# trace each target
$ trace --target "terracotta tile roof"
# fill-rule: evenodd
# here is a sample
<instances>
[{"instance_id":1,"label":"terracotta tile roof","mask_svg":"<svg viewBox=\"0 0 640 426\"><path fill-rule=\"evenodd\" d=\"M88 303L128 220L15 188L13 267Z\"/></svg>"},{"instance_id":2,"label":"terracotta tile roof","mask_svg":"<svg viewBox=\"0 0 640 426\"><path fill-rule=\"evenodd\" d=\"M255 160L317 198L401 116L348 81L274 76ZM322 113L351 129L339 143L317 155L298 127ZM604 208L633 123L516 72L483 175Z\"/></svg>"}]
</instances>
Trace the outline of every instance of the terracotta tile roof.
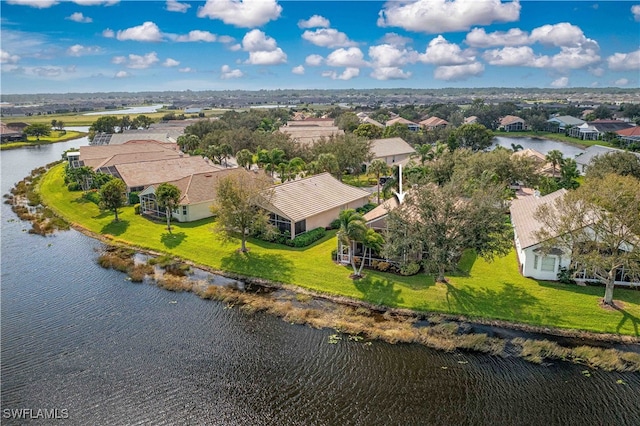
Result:
<instances>
[{"instance_id":1,"label":"terracotta tile roof","mask_svg":"<svg viewBox=\"0 0 640 426\"><path fill-rule=\"evenodd\" d=\"M623 136L640 136L640 126L635 126L630 128L616 131L617 134Z\"/></svg>"},{"instance_id":2,"label":"terracotta tile roof","mask_svg":"<svg viewBox=\"0 0 640 426\"><path fill-rule=\"evenodd\" d=\"M344 205L368 198L370 194L365 191L340 182L328 173L317 175L294 181L287 182L283 184L274 186L269 210L275 209L277 213L289 218L293 223Z\"/></svg>"},{"instance_id":3,"label":"terracotta tile roof","mask_svg":"<svg viewBox=\"0 0 640 426\"><path fill-rule=\"evenodd\" d=\"M389 120L384 124L387 126L391 126L398 123L408 125L416 125L417 127L417 123L413 122L402 117L399 117Z\"/></svg>"},{"instance_id":4,"label":"terracotta tile roof","mask_svg":"<svg viewBox=\"0 0 640 426\"><path fill-rule=\"evenodd\" d=\"M445 120L438 117L433 116L419 122L419 124L425 127L430 127L445 126L449 124L449 122Z\"/></svg>"},{"instance_id":5,"label":"terracotta tile roof","mask_svg":"<svg viewBox=\"0 0 640 426\"><path fill-rule=\"evenodd\" d=\"M146 186L159 183L175 181L193 174L204 173L208 172L213 173L224 168L213 164L201 156L192 156L190 157L156 160L122 164L114 166L117 171L128 187Z\"/></svg>"},{"instance_id":6,"label":"terracotta tile roof","mask_svg":"<svg viewBox=\"0 0 640 426\"><path fill-rule=\"evenodd\" d=\"M176 144L170 143L161 143L154 141L135 141L135 142L118 145L99 145L81 146L79 150L80 154L80 159L85 165L95 169L99 167L103 164L114 165L120 160L125 162L140 161L146 158L158 159L162 157L167 158L176 158L181 155ZM127 157L132 156L131 160Z\"/></svg>"},{"instance_id":7,"label":"terracotta tile roof","mask_svg":"<svg viewBox=\"0 0 640 426\"><path fill-rule=\"evenodd\" d=\"M518 122L523 122L525 121L521 118L516 116L510 115L508 115L500 119L500 125L505 126Z\"/></svg>"},{"instance_id":8,"label":"terracotta tile roof","mask_svg":"<svg viewBox=\"0 0 640 426\"><path fill-rule=\"evenodd\" d=\"M231 175L247 173L252 173L243 168L229 169L193 174L178 180L169 182L179 188L181 192L180 205L198 204L209 201L213 202L216 198L217 194L216 188L220 179Z\"/></svg>"},{"instance_id":9,"label":"terracotta tile roof","mask_svg":"<svg viewBox=\"0 0 640 426\"><path fill-rule=\"evenodd\" d=\"M513 200L510 207L511 216L511 220L519 240L522 249L535 245L541 242L535 234L544 225L533 216L540 205L553 205L556 199L564 196L568 192L564 188L541 197L531 196Z\"/></svg>"},{"instance_id":10,"label":"terracotta tile roof","mask_svg":"<svg viewBox=\"0 0 640 426\"><path fill-rule=\"evenodd\" d=\"M375 139L371 140L371 146L370 150L372 153L374 159L378 158L382 158L394 155L408 154L415 153L415 149L400 137L395 137L391 138Z\"/></svg>"}]
</instances>

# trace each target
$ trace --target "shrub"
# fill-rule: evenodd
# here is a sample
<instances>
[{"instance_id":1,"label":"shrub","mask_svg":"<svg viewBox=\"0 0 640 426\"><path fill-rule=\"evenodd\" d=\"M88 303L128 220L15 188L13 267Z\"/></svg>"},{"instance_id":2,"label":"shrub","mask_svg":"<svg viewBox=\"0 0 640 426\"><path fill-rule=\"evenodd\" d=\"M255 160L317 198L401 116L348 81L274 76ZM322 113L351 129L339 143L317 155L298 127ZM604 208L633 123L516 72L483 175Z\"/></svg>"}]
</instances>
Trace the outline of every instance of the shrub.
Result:
<instances>
[{"instance_id":1,"label":"shrub","mask_svg":"<svg viewBox=\"0 0 640 426\"><path fill-rule=\"evenodd\" d=\"M357 212L363 215L374 209L376 206L377 205L372 203L368 203L363 206L356 209L356 213Z\"/></svg>"},{"instance_id":2,"label":"shrub","mask_svg":"<svg viewBox=\"0 0 640 426\"><path fill-rule=\"evenodd\" d=\"M129 193L128 202L131 206L132 205L140 203L140 199L138 193L136 192L131 192L132 193Z\"/></svg>"},{"instance_id":3,"label":"shrub","mask_svg":"<svg viewBox=\"0 0 640 426\"><path fill-rule=\"evenodd\" d=\"M334 262L337 261L337 249L333 249L331 253L331 257Z\"/></svg>"},{"instance_id":4,"label":"shrub","mask_svg":"<svg viewBox=\"0 0 640 426\"><path fill-rule=\"evenodd\" d=\"M82 188L80 184L76 182L72 182L67 185L68 192L69 191L78 191L82 190Z\"/></svg>"},{"instance_id":5,"label":"shrub","mask_svg":"<svg viewBox=\"0 0 640 426\"><path fill-rule=\"evenodd\" d=\"M140 204L135 204L134 207L134 212L136 215L140 215Z\"/></svg>"},{"instance_id":6,"label":"shrub","mask_svg":"<svg viewBox=\"0 0 640 426\"><path fill-rule=\"evenodd\" d=\"M574 271L565 267L561 267L559 270L557 275L558 281L564 284L575 284L575 282L573 278L573 275Z\"/></svg>"},{"instance_id":7,"label":"shrub","mask_svg":"<svg viewBox=\"0 0 640 426\"><path fill-rule=\"evenodd\" d=\"M286 240L285 244L289 246L296 247L305 247L317 241L326 235L326 231L325 228L316 228L312 230L297 236L292 240Z\"/></svg>"},{"instance_id":8,"label":"shrub","mask_svg":"<svg viewBox=\"0 0 640 426\"><path fill-rule=\"evenodd\" d=\"M85 192L82 196L82 198L92 202L96 204L96 205L100 205L100 201L101 201L99 192L96 190L90 190L92 191Z\"/></svg>"},{"instance_id":9,"label":"shrub","mask_svg":"<svg viewBox=\"0 0 640 426\"><path fill-rule=\"evenodd\" d=\"M400 274L404 276L408 276L417 274L419 272L420 268L420 264L416 262L411 262L405 264L401 266L400 270Z\"/></svg>"},{"instance_id":10,"label":"shrub","mask_svg":"<svg viewBox=\"0 0 640 426\"><path fill-rule=\"evenodd\" d=\"M382 272L384 272L388 271L391 265L387 262L381 261L377 263L376 268L377 269Z\"/></svg>"},{"instance_id":11,"label":"shrub","mask_svg":"<svg viewBox=\"0 0 640 426\"><path fill-rule=\"evenodd\" d=\"M339 229L340 227L340 220L338 219L334 219L330 224L329 228L332 229Z\"/></svg>"}]
</instances>

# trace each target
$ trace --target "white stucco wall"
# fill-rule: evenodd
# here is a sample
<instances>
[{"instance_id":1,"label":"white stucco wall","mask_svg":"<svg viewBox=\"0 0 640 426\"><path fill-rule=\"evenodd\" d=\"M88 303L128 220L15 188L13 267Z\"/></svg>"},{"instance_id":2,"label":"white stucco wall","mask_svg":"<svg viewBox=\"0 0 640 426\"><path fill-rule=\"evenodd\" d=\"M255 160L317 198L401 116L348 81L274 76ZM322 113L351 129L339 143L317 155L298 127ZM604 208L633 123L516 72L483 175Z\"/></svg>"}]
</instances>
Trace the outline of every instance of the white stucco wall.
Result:
<instances>
[{"instance_id":1,"label":"white stucco wall","mask_svg":"<svg viewBox=\"0 0 640 426\"><path fill-rule=\"evenodd\" d=\"M201 203L188 205L187 208L187 214L185 215L182 214L183 210L183 206L179 206L178 213L173 212L173 217L180 222L189 222L213 216L210 207L212 203L211 201Z\"/></svg>"}]
</instances>

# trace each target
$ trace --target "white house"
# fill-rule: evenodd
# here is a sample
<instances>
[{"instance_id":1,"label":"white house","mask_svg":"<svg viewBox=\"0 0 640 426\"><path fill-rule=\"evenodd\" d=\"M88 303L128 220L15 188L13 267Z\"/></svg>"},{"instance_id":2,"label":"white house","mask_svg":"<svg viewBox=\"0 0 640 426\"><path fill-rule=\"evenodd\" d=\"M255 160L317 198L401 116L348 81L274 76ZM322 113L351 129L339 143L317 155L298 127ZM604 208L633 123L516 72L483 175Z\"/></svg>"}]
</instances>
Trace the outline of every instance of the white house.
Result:
<instances>
[{"instance_id":1,"label":"white house","mask_svg":"<svg viewBox=\"0 0 640 426\"><path fill-rule=\"evenodd\" d=\"M415 149L400 137L376 139L371 140L371 146L370 150L372 154L372 161L378 159L383 161L390 166L400 163L404 164L416 152Z\"/></svg>"},{"instance_id":2,"label":"white house","mask_svg":"<svg viewBox=\"0 0 640 426\"><path fill-rule=\"evenodd\" d=\"M557 280L557 275L561 267L569 267L571 260L569 255L557 250L553 250L545 255L542 251L542 242L535 234L543 227L541 222L534 218L535 211L542 205L553 205L555 200L566 195L565 188L544 196L532 196L514 200L510 206L511 218L514 229L514 236L516 249L522 276L543 280Z\"/></svg>"}]
</instances>

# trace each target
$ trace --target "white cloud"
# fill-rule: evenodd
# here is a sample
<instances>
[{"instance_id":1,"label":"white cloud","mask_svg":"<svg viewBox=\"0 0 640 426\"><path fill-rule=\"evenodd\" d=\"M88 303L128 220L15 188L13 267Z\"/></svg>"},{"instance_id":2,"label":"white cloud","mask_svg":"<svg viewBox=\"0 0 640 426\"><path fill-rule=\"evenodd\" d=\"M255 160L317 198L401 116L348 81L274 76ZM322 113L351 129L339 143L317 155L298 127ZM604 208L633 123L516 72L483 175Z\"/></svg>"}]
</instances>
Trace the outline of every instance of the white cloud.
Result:
<instances>
[{"instance_id":1,"label":"white cloud","mask_svg":"<svg viewBox=\"0 0 640 426\"><path fill-rule=\"evenodd\" d=\"M396 46L403 46L412 42L412 39L408 37L405 37L393 32L385 34L380 41L385 44L390 44Z\"/></svg>"},{"instance_id":2,"label":"white cloud","mask_svg":"<svg viewBox=\"0 0 640 426\"><path fill-rule=\"evenodd\" d=\"M394 80L407 79L411 77L412 73L403 71L400 67L379 67L374 69L370 75L373 78L379 80Z\"/></svg>"},{"instance_id":3,"label":"white cloud","mask_svg":"<svg viewBox=\"0 0 640 426\"><path fill-rule=\"evenodd\" d=\"M300 75L304 75L305 73L305 69L303 65L300 65L293 68L292 69L292 73L295 74Z\"/></svg>"},{"instance_id":4,"label":"white cloud","mask_svg":"<svg viewBox=\"0 0 640 426\"><path fill-rule=\"evenodd\" d=\"M417 52L389 44L381 44L381 45L370 46L368 53L374 64L379 67L393 67L407 64L408 63L415 63L418 58Z\"/></svg>"},{"instance_id":5,"label":"white cloud","mask_svg":"<svg viewBox=\"0 0 640 426\"><path fill-rule=\"evenodd\" d=\"M360 70L357 68L348 67L340 74L334 71L326 71L322 73L322 77L328 77L334 80L349 80L353 78L358 77Z\"/></svg>"},{"instance_id":6,"label":"white cloud","mask_svg":"<svg viewBox=\"0 0 640 426\"><path fill-rule=\"evenodd\" d=\"M100 53L101 48L97 46L85 46L77 44L68 48L66 53L70 56L81 57L79 56L91 55Z\"/></svg>"},{"instance_id":7,"label":"white cloud","mask_svg":"<svg viewBox=\"0 0 640 426\"><path fill-rule=\"evenodd\" d=\"M249 32L243 37L242 44L242 49L249 52L249 58L245 63L256 65L274 65L284 63L287 61L287 55L277 45L277 41L260 30L254 29Z\"/></svg>"},{"instance_id":8,"label":"white cloud","mask_svg":"<svg viewBox=\"0 0 640 426\"><path fill-rule=\"evenodd\" d=\"M76 13L72 13L69 17L65 18L65 19L80 23L89 23L93 22L92 18L84 16L81 12L74 12Z\"/></svg>"},{"instance_id":9,"label":"white cloud","mask_svg":"<svg viewBox=\"0 0 640 426\"><path fill-rule=\"evenodd\" d=\"M634 5L631 7L631 11L633 15L635 21L640 21L640 5Z\"/></svg>"},{"instance_id":10,"label":"white cloud","mask_svg":"<svg viewBox=\"0 0 640 426\"><path fill-rule=\"evenodd\" d=\"M219 42L222 43L227 44L232 43L236 40L233 37L225 35L223 35L217 37Z\"/></svg>"},{"instance_id":11,"label":"white cloud","mask_svg":"<svg viewBox=\"0 0 640 426\"><path fill-rule=\"evenodd\" d=\"M228 65L224 65L221 67L221 71L220 78L224 80L224 79L228 79L239 78L243 76L243 72L239 69L233 69Z\"/></svg>"},{"instance_id":12,"label":"white cloud","mask_svg":"<svg viewBox=\"0 0 640 426\"><path fill-rule=\"evenodd\" d=\"M180 63L180 62L171 58L167 58L163 63L162 65L165 67L175 67L179 65Z\"/></svg>"},{"instance_id":13,"label":"white cloud","mask_svg":"<svg viewBox=\"0 0 640 426\"><path fill-rule=\"evenodd\" d=\"M441 80L452 81L456 81L465 80L470 77L482 74L484 70L484 66L480 62L475 62L470 64L449 66L440 66L435 69L434 74L434 78Z\"/></svg>"},{"instance_id":14,"label":"white cloud","mask_svg":"<svg viewBox=\"0 0 640 426\"><path fill-rule=\"evenodd\" d=\"M560 88L568 87L569 81L568 77L561 77L550 83L551 87Z\"/></svg>"},{"instance_id":15,"label":"white cloud","mask_svg":"<svg viewBox=\"0 0 640 426\"><path fill-rule=\"evenodd\" d=\"M561 52L551 57L551 61L550 66L557 69L564 70L585 68L589 66L594 65L600 62L601 58L596 50L588 48L587 49L580 47L562 47Z\"/></svg>"},{"instance_id":16,"label":"white cloud","mask_svg":"<svg viewBox=\"0 0 640 426\"><path fill-rule=\"evenodd\" d=\"M175 0L167 0L166 3L166 10L172 12L186 13L187 11L191 6L190 4L186 3L181 3Z\"/></svg>"},{"instance_id":17,"label":"white cloud","mask_svg":"<svg viewBox=\"0 0 640 426\"><path fill-rule=\"evenodd\" d=\"M156 52L151 52L145 55L141 55L129 54L127 57L123 56L117 56L112 58L111 62L114 64L126 64L127 68L138 69L144 69L149 67L159 61Z\"/></svg>"},{"instance_id":18,"label":"white cloud","mask_svg":"<svg viewBox=\"0 0 640 426\"><path fill-rule=\"evenodd\" d=\"M468 52L463 52L462 50L457 44L448 42L442 35L438 35L437 37L430 41L424 54L420 54L420 60L425 63L443 66L460 65L468 63L476 59Z\"/></svg>"},{"instance_id":19,"label":"white cloud","mask_svg":"<svg viewBox=\"0 0 640 426\"><path fill-rule=\"evenodd\" d=\"M581 29L574 25L566 22L552 25L546 25L533 29L530 36L531 42L538 42L544 45L548 45L568 47L581 47L579 46L590 47L587 45L598 44L593 40L587 39Z\"/></svg>"},{"instance_id":20,"label":"white cloud","mask_svg":"<svg viewBox=\"0 0 640 426\"><path fill-rule=\"evenodd\" d=\"M607 61L609 69L616 71L631 71L633 70L640 71L640 49L633 52L627 53L616 53L608 57Z\"/></svg>"},{"instance_id":21,"label":"white cloud","mask_svg":"<svg viewBox=\"0 0 640 426\"><path fill-rule=\"evenodd\" d=\"M307 20L302 20L298 21L298 27L302 29L313 28L326 28L330 26L330 21L327 19L319 15L313 15Z\"/></svg>"},{"instance_id":22,"label":"white cloud","mask_svg":"<svg viewBox=\"0 0 640 426\"><path fill-rule=\"evenodd\" d=\"M332 48L339 47L345 47L354 46L358 44L350 40L346 34L335 29L329 28L320 28L313 31L306 30L302 35L302 38L317 46Z\"/></svg>"},{"instance_id":23,"label":"white cloud","mask_svg":"<svg viewBox=\"0 0 640 426\"><path fill-rule=\"evenodd\" d=\"M254 65L275 65L279 64L286 63L287 59L287 55L278 47L275 51L258 51L249 53L249 58L246 63Z\"/></svg>"},{"instance_id":24,"label":"white cloud","mask_svg":"<svg viewBox=\"0 0 640 426\"><path fill-rule=\"evenodd\" d=\"M236 44L234 44L228 47L230 51L238 51L242 49L242 45L238 43Z\"/></svg>"},{"instance_id":25,"label":"white cloud","mask_svg":"<svg viewBox=\"0 0 640 426\"><path fill-rule=\"evenodd\" d=\"M20 59L19 55L14 55L2 49L0 49L0 63L3 64L12 64L17 63Z\"/></svg>"},{"instance_id":26,"label":"white cloud","mask_svg":"<svg viewBox=\"0 0 640 426\"><path fill-rule=\"evenodd\" d=\"M28 6L36 8L48 8L59 3L55 0L7 0L7 3L10 4Z\"/></svg>"},{"instance_id":27,"label":"white cloud","mask_svg":"<svg viewBox=\"0 0 640 426\"><path fill-rule=\"evenodd\" d=\"M116 73L114 77L117 78L126 78L131 76L131 74L126 71L120 71Z\"/></svg>"},{"instance_id":28,"label":"white cloud","mask_svg":"<svg viewBox=\"0 0 640 426\"><path fill-rule=\"evenodd\" d=\"M119 3L120 0L71 0L75 3L79 5L88 6L96 6L101 5L110 6Z\"/></svg>"},{"instance_id":29,"label":"white cloud","mask_svg":"<svg viewBox=\"0 0 640 426\"><path fill-rule=\"evenodd\" d=\"M625 86L629 84L629 80L625 78L623 78L616 80L614 83L615 86Z\"/></svg>"},{"instance_id":30,"label":"white cloud","mask_svg":"<svg viewBox=\"0 0 640 426\"><path fill-rule=\"evenodd\" d=\"M242 46L243 50L251 52L260 51L274 51L277 47L277 43L275 39L266 35L265 33L258 29L254 29L244 35L242 42Z\"/></svg>"},{"instance_id":31,"label":"white cloud","mask_svg":"<svg viewBox=\"0 0 640 426\"><path fill-rule=\"evenodd\" d=\"M199 8L197 16L203 18L217 19L221 20L226 24L247 28L261 26L272 20L278 19L283 8L274 0L207 0L205 5Z\"/></svg>"},{"instance_id":32,"label":"white cloud","mask_svg":"<svg viewBox=\"0 0 640 426\"><path fill-rule=\"evenodd\" d=\"M177 70L182 73L188 73L196 71L189 67L185 67Z\"/></svg>"},{"instance_id":33,"label":"white cloud","mask_svg":"<svg viewBox=\"0 0 640 426\"><path fill-rule=\"evenodd\" d=\"M377 24L381 27L395 26L411 31L429 33L451 32L468 30L472 25L487 25L497 22L513 22L519 19L521 5L518 0L504 4L499 0L484 0L480 1L466 0L418 0L414 2L387 2L379 13Z\"/></svg>"},{"instance_id":34,"label":"white cloud","mask_svg":"<svg viewBox=\"0 0 640 426\"><path fill-rule=\"evenodd\" d=\"M103 29L102 35L103 37L108 38L114 38L115 36L115 32L112 30L108 28L104 30Z\"/></svg>"},{"instance_id":35,"label":"white cloud","mask_svg":"<svg viewBox=\"0 0 640 426\"><path fill-rule=\"evenodd\" d=\"M163 37L157 25L151 21L147 21L141 25L123 30L117 31L117 39L121 41L129 40L145 42L156 42L161 41Z\"/></svg>"},{"instance_id":36,"label":"white cloud","mask_svg":"<svg viewBox=\"0 0 640 426\"><path fill-rule=\"evenodd\" d=\"M310 66L318 66L322 64L324 60L324 59L321 55L314 54L307 56L304 63Z\"/></svg>"},{"instance_id":37,"label":"white cloud","mask_svg":"<svg viewBox=\"0 0 640 426\"><path fill-rule=\"evenodd\" d=\"M214 42L218 39L216 35L207 31L197 30L191 30L188 34L175 37L175 41L180 42Z\"/></svg>"},{"instance_id":38,"label":"white cloud","mask_svg":"<svg viewBox=\"0 0 640 426\"><path fill-rule=\"evenodd\" d=\"M483 28L473 28L467 35L465 39L466 44L472 47L485 48L495 46L517 46L530 44L529 35L528 33L517 28L513 28L505 32L499 31L487 34Z\"/></svg>"},{"instance_id":39,"label":"white cloud","mask_svg":"<svg viewBox=\"0 0 640 426\"><path fill-rule=\"evenodd\" d=\"M364 60L364 56L362 52L358 47L352 47L348 49L341 48L334 51L327 56L326 60L326 64L330 66L339 67L349 67L354 68L368 65Z\"/></svg>"},{"instance_id":40,"label":"white cloud","mask_svg":"<svg viewBox=\"0 0 640 426\"><path fill-rule=\"evenodd\" d=\"M550 66L551 60L548 56L536 56L532 48L527 46L515 47L509 47L511 46L500 49L495 49L484 52L483 57L490 65L501 66L525 66L539 68Z\"/></svg>"}]
</instances>

